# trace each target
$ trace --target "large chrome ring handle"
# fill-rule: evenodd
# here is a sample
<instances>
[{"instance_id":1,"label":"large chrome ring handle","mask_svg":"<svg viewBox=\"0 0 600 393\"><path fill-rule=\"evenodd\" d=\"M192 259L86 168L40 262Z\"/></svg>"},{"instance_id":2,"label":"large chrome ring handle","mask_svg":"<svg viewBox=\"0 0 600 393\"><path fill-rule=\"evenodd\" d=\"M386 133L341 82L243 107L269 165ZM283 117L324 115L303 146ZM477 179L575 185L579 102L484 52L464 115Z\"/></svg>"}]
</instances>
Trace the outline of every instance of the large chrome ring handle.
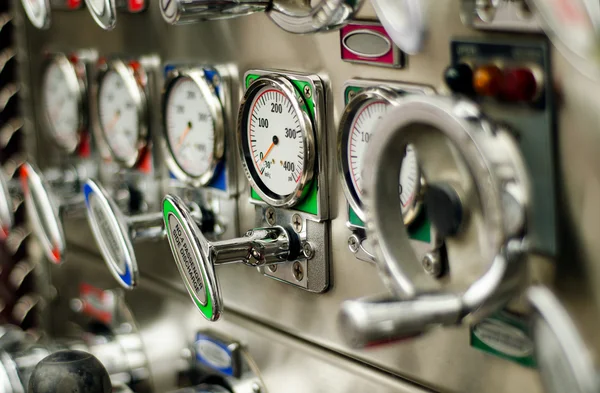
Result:
<instances>
[{"instance_id":1,"label":"large chrome ring handle","mask_svg":"<svg viewBox=\"0 0 600 393\"><path fill-rule=\"evenodd\" d=\"M8 235L14 224L14 220L12 198L4 171L0 170L0 240L5 240Z\"/></svg>"},{"instance_id":2,"label":"large chrome ring handle","mask_svg":"<svg viewBox=\"0 0 600 393\"><path fill-rule=\"evenodd\" d=\"M312 33L331 30L344 26L347 21L351 19L360 8L362 4L363 0L321 0L315 5L309 7L297 7L291 6L289 0L273 0L272 8L268 13L271 19L280 27L287 32L301 34Z\"/></svg>"},{"instance_id":3,"label":"large chrome ring handle","mask_svg":"<svg viewBox=\"0 0 600 393\"><path fill-rule=\"evenodd\" d=\"M190 212L183 201L177 196L167 195L163 202L163 218L168 240L177 266L182 278L185 287L196 306L205 318L210 321L215 321L219 319L223 311L223 304L221 290L215 272L215 267L223 264L241 263L252 267L256 267L285 262L296 259L300 252L300 242L297 236L291 230L278 226L266 228L257 228L249 231L242 237L229 240L209 242L195 222Z\"/></svg>"},{"instance_id":4,"label":"large chrome ring handle","mask_svg":"<svg viewBox=\"0 0 600 393\"><path fill-rule=\"evenodd\" d=\"M343 331L351 343L356 346L419 334L436 325L449 325L461 323L465 317L475 320L492 312L509 300L521 287L525 266L522 259L529 204L529 179L516 141L506 130L495 126L482 115L477 105L469 101L449 97L407 96L380 121L367 152L372 159L365 162L363 177L365 181L365 206L367 213L367 232L376 254L376 259L385 282L400 300L396 303L374 303L362 301L345 302L342 311ZM426 160L440 160L437 150L427 150L427 142L434 131L452 145L452 160L463 169L463 176L470 179L472 191L460 190L461 183L456 184L459 196L476 204L480 220L469 219L483 229L471 242L482 237L481 257L473 259L467 267L464 261L450 261L450 270L468 271L472 277L460 289L426 274L415 255L403 222L398 196L397 183L400 169L393 165L403 153L408 144L413 144L424 170L426 184L428 179Z\"/></svg>"},{"instance_id":5,"label":"large chrome ring handle","mask_svg":"<svg viewBox=\"0 0 600 393\"><path fill-rule=\"evenodd\" d=\"M32 230L41 243L44 252L48 259L55 264L63 263L65 256L66 242L62 223L60 218L59 203L51 193L49 184L45 181L41 174L36 167L29 163L24 163L20 168L20 177L26 206L27 214L32 226Z\"/></svg>"},{"instance_id":6,"label":"large chrome ring handle","mask_svg":"<svg viewBox=\"0 0 600 393\"><path fill-rule=\"evenodd\" d=\"M600 388L600 380L587 347L570 317L557 298L547 287L537 286L528 290L527 297L534 310L532 325L536 358L544 387L547 393L597 393Z\"/></svg>"},{"instance_id":7,"label":"large chrome ring handle","mask_svg":"<svg viewBox=\"0 0 600 393\"><path fill-rule=\"evenodd\" d=\"M111 273L120 285L127 289L133 289L137 284L139 275L137 262L130 235L128 223L119 208L104 188L95 181L90 179L83 186L88 221L103 258Z\"/></svg>"}]
</instances>

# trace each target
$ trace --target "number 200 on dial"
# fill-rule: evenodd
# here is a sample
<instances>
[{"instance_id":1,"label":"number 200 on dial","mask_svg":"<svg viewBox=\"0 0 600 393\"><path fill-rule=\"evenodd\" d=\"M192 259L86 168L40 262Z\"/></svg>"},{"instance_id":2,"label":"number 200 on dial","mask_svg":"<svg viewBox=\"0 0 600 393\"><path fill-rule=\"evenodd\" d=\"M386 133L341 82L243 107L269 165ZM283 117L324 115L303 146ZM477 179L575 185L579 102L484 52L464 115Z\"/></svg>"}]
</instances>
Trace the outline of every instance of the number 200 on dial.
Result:
<instances>
[{"instance_id":1,"label":"number 200 on dial","mask_svg":"<svg viewBox=\"0 0 600 393\"><path fill-rule=\"evenodd\" d=\"M314 140L312 124L308 113L299 105L294 86L284 78L267 76L260 78L251 85L247 92L241 111L240 133L243 160L250 181L262 199L275 206L292 206L298 201L304 188L312 177L314 154Z\"/></svg>"}]
</instances>

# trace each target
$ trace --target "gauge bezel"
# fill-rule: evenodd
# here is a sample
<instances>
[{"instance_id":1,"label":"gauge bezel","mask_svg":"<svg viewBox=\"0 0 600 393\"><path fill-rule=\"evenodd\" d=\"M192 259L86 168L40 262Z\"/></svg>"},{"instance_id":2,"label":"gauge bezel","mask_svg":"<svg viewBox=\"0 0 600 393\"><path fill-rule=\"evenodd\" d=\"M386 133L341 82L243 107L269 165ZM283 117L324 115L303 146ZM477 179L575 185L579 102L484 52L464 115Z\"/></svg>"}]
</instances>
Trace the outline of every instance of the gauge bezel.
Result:
<instances>
[{"instance_id":1,"label":"gauge bezel","mask_svg":"<svg viewBox=\"0 0 600 393\"><path fill-rule=\"evenodd\" d=\"M114 0L103 0L104 6L101 14L93 5L93 0L85 0L86 5L95 22L104 30L112 30L116 25L116 21L117 17L116 12L116 5Z\"/></svg>"},{"instance_id":2,"label":"gauge bezel","mask_svg":"<svg viewBox=\"0 0 600 393\"><path fill-rule=\"evenodd\" d=\"M316 161L315 130L312 119L308 111L301 107L299 100L305 101L303 97L290 80L283 76L275 74L269 74L258 77L247 89L241 101L238 116L238 142L240 158L247 178L253 188L263 201L272 206L277 207L289 208L294 206L304 197L305 191L309 189L313 179ZM304 133L303 144L305 153L303 159L303 173L293 192L287 195L277 196L264 184L254 169L252 159L252 155L249 150L248 131L248 121L250 114L252 102L256 96L266 89L275 89L280 91L289 99L294 110L298 115L300 126Z\"/></svg>"},{"instance_id":3,"label":"gauge bezel","mask_svg":"<svg viewBox=\"0 0 600 393\"><path fill-rule=\"evenodd\" d=\"M29 20L32 24L35 27L42 30L46 30L50 27L51 19L50 14L51 16L51 11L50 4L49 0L41 0L45 6L45 14L41 17L36 17L34 13L27 0L21 0L22 6Z\"/></svg>"},{"instance_id":4,"label":"gauge bezel","mask_svg":"<svg viewBox=\"0 0 600 393\"><path fill-rule=\"evenodd\" d=\"M42 104L41 110L45 125L45 131L56 146L60 148L69 154L74 153L81 141L82 132L84 132L86 127L85 100L86 87L79 77L74 64L63 54L54 54L45 62L41 86L41 96L40 100ZM75 94L77 103L78 115L77 138L72 143L64 144L58 141L56 137L56 130L49 117L46 104L44 91L46 84L47 77L49 68L53 65L57 65L66 77L66 81L67 87L71 93Z\"/></svg>"},{"instance_id":5,"label":"gauge bezel","mask_svg":"<svg viewBox=\"0 0 600 393\"><path fill-rule=\"evenodd\" d=\"M165 82L162 97L163 137L163 141L162 145L165 153L165 161L169 170L180 180L189 185L195 187L199 187L207 185L214 177L218 164L222 161L225 151L225 129L224 108L214 88L206 79L202 70L196 69L190 70L174 70L169 73ZM171 90L180 79L188 79L194 82L199 89L209 108L211 114L214 130L213 153L213 158L209 167L204 173L196 176L189 174L178 162L169 141L166 112L169 101Z\"/></svg>"},{"instance_id":6,"label":"gauge bezel","mask_svg":"<svg viewBox=\"0 0 600 393\"><path fill-rule=\"evenodd\" d=\"M103 141L110 152L112 158L123 167L130 168L134 167L139 161L142 154L142 150L148 145L148 114L147 99L145 90L134 74L134 72L123 60L113 60L105 65L98 76L98 87L96 97L96 108L98 124ZM138 125L137 148L136 153L124 159L119 158L113 150L101 121L100 98L104 79L109 72L115 72L120 75L123 80L128 91L134 102L138 116Z\"/></svg>"},{"instance_id":7,"label":"gauge bezel","mask_svg":"<svg viewBox=\"0 0 600 393\"><path fill-rule=\"evenodd\" d=\"M359 113L362 108L372 102L382 101L389 105L394 106L398 106L398 100L402 95L390 88L383 86L365 88L357 93L355 97L350 100L346 106L340 120L340 125L338 129L337 140L338 175L342 185L342 189L348 203L353 210L362 221L366 222L366 215L361 197L353 185L347 151L349 139L352 131L352 127L355 118ZM403 217L405 226L411 224L419 214L422 204L420 197L415 199ZM422 180L416 181L416 193L420 195L422 188ZM422 179L420 168L417 166L418 174L418 178Z\"/></svg>"}]
</instances>

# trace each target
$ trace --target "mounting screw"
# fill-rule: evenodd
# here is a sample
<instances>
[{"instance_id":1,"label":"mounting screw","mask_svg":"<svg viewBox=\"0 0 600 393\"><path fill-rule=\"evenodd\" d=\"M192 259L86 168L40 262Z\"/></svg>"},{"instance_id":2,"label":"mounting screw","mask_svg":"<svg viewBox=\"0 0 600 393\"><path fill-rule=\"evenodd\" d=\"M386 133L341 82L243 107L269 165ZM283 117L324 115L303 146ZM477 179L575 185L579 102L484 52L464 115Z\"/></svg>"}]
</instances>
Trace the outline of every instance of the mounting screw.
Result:
<instances>
[{"instance_id":1,"label":"mounting screw","mask_svg":"<svg viewBox=\"0 0 600 393\"><path fill-rule=\"evenodd\" d=\"M354 90L351 90L349 91L348 92L348 100L352 100L356 95L358 93Z\"/></svg>"},{"instance_id":2,"label":"mounting screw","mask_svg":"<svg viewBox=\"0 0 600 393\"><path fill-rule=\"evenodd\" d=\"M303 226L303 222L301 217L299 214L295 213L292 217L292 225L295 232L300 233L302 230Z\"/></svg>"},{"instance_id":3,"label":"mounting screw","mask_svg":"<svg viewBox=\"0 0 600 393\"><path fill-rule=\"evenodd\" d=\"M303 92L306 98L311 98L312 94L312 92L311 88L307 85L305 85L303 89Z\"/></svg>"},{"instance_id":4,"label":"mounting screw","mask_svg":"<svg viewBox=\"0 0 600 393\"><path fill-rule=\"evenodd\" d=\"M348 239L348 244L349 248L352 253L357 253L359 249L360 242L357 236L355 235L351 235Z\"/></svg>"},{"instance_id":5,"label":"mounting screw","mask_svg":"<svg viewBox=\"0 0 600 393\"><path fill-rule=\"evenodd\" d=\"M315 254L314 248L312 246L309 242L307 242L303 244L303 253L306 258L309 259L309 260L313 258Z\"/></svg>"},{"instance_id":6,"label":"mounting screw","mask_svg":"<svg viewBox=\"0 0 600 393\"><path fill-rule=\"evenodd\" d=\"M74 298L69 301L69 305L71 310L76 313L80 313L83 311L84 305L82 301L78 298Z\"/></svg>"},{"instance_id":7,"label":"mounting screw","mask_svg":"<svg viewBox=\"0 0 600 393\"><path fill-rule=\"evenodd\" d=\"M265 211L265 216L266 222L270 225L275 225L275 211L272 207L268 207Z\"/></svg>"},{"instance_id":8,"label":"mounting screw","mask_svg":"<svg viewBox=\"0 0 600 393\"><path fill-rule=\"evenodd\" d=\"M422 260L422 265L426 273L430 275L435 277L439 277L442 272L442 263L440 255L438 251L432 251L425 254Z\"/></svg>"},{"instance_id":9,"label":"mounting screw","mask_svg":"<svg viewBox=\"0 0 600 393\"><path fill-rule=\"evenodd\" d=\"M221 82L221 79L219 75L215 73L212 78L212 82L214 86L218 86Z\"/></svg>"},{"instance_id":10,"label":"mounting screw","mask_svg":"<svg viewBox=\"0 0 600 393\"><path fill-rule=\"evenodd\" d=\"M304 274L302 264L299 262L294 262L293 267L293 274L295 279L300 282L304 278Z\"/></svg>"},{"instance_id":11,"label":"mounting screw","mask_svg":"<svg viewBox=\"0 0 600 393\"><path fill-rule=\"evenodd\" d=\"M270 272L274 273L276 272L278 267L277 266L276 264L273 264L268 266L269 271L272 271Z\"/></svg>"},{"instance_id":12,"label":"mounting screw","mask_svg":"<svg viewBox=\"0 0 600 393\"><path fill-rule=\"evenodd\" d=\"M259 384L255 382L252 385L252 392L255 393L259 393L261 392L261 388Z\"/></svg>"}]
</instances>

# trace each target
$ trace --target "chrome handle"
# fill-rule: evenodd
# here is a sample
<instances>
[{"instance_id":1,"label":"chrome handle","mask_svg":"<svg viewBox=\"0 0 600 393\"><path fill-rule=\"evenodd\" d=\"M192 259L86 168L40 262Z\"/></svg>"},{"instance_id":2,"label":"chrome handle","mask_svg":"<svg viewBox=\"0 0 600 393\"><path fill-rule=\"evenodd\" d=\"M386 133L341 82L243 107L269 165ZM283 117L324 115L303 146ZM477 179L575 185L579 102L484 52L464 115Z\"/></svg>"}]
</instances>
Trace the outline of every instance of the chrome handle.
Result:
<instances>
[{"instance_id":1,"label":"chrome handle","mask_svg":"<svg viewBox=\"0 0 600 393\"><path fill-rule=\"evenodd\" d=\"M341 326L352 346L366 346L385 340L399 339L425 332L436 325L457 325L465 319L476 320L486 316L500 308L522 288L526 277L523 259L527 249L526 241L529 204L529 179L517 143L506 130L495 126L481 114L477 105L465 100L436 96L408 96L399 100L398 105L379 122L367 154L374 159L365 163L363 171L368 240L372 243L379 267L397 300L380 303L358 301L343 304L341 320L347 324ZM431 185L428 210L433 225L445 235L449 249L448 269L452 273L443 281L424 272L414 253L405 227L401 225L402 213L397 200L397 191L388 185L398 181L400 168L395 163L409 143L415 147L427 184ZM472 259L464 258L466 250L479 256ZM433 202L447 205L439 210ZM432 153L437 154L436 159L428 161ZM459 259L451 255L462 252ZM438 170L441 164L445 171Z\"/></svg>"},{"instance_id":2,"label":"chrome handle","mask_svg":"<svg viewBox=\"0 0 600 393\"><path fill-rule=\"evenodd\" d=\"M331 30L339 28L345 25L356 13L362 5L363 0L321 0L316 5L300 7L295 3L289 0L273 0L273 5L269 13L270 18L280 27L287 32L300 34L313 33Z\"/></svg>"},{"instance_id":3,"label":"chrome handle","mask_svg":"<svg viewBox=\"0 0 600 393\"><path fill-rule=\"evenodd\" d=\"M121 286L127 289L133 289L137 284L139 274L137 260L133 246L134 242L145 241L155 241L163 239L166 235L161 212L152 212L128 216L124 214L119 206L107 191L93 179L88 179L83 186L83 191L88 221L104 260L113 276ZM195 206L192 215L194 222L202 223L203 216L199 207Z\"/></svg>"},{"instance_id":4,"label":"chrome handle","mask_svg":"<svg viewBox=\"0 0 600 393\"><path fill-rule=\"evenodd\" d=\"M32 226L32 230L41 243L44 252L48 259L55 264L63 263L65 255L66 242L59 210L60 206L60 201L55 197L51 191L51 187L44 178L40 171L36 167L29 163L24 163L20 168L20 174L21 184L26 206L27 214Z\"/></svg>"},{"instance_id":5,"label":"chrome handle","mask_svg":"<svg viewBox=\"0 0 600 393\"><path fill-rule=\"evenodd\" d=\"M250 230L242 237L223 241L209 242L194 221L190 212L181 199L177 196L167 195L163 202L163 217L169 243L177 266L189 294L197 307L208 321L217 321L223 310L222 295L215 272L215 266L234 263L240 263L254 267L280 263L296 259L300 253L300 240L291 230L278 226Z\"/></svg>"},{"instance_id":6,"label":"chrome handle","mask_svg":"<svg viewBox=\"0 0 600 393\"><path fill-rule=\"evenodd\" d=\"M338 324L341 333L347 343L354 348L363 348L387 343L419 335L440 324L451 325L459 323L462 315L463 306L459 296L439 294L441 295L423 295L413 300L401 301L392 298L376 300L365 299L345 301L342 306Z\"/></svg>"},{"instance_id":7,"label":"chrome handle","mask_svg":"<svg viewBox=\"0 0 600 393\"><path fill-rule=\"evenodd\" d=\"M176 25L192 23L197 21L222 19L235 17L266 10L271 5L271 0L160 0L160 5L161 13L165 21L170 24Z\"/></svg>"}]
</instances>

